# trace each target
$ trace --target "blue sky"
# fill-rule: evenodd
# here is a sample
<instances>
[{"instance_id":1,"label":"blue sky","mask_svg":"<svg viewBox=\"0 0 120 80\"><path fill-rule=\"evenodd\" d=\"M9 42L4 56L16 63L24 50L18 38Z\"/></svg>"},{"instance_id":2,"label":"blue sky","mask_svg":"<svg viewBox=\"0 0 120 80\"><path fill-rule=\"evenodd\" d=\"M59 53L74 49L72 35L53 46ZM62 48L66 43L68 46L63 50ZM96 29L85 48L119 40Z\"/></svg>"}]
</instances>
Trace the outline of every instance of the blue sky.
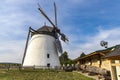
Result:
<instances>
[{"instance_id":1,"label":"blue sky","mask_svg":"<svg viewBox=\"0 0 120 80\"><path fill-rule=\"evenodd\" d=\"M66 44L62 42L63 48L63 49L69 53L69 57L73 59L77 57L83 52L87 54L94 51L99 50L104 48L100 46L100 41L103 40L108 41L109 45L108 46L110 47L115 45L120 44L120 0L70 0L56 0L58 16L58 25L62 32L66 34L69 39L69 43ZM50 25L48 21L41 15L37 9L37 5L38 1L39 3L45 11L48 16L54 21L54 19L53 4L54 0L23 0L25 1L19 0L4 0L0 2L0 62L21 62L25 45L28 29L29 26L32 26L32 28L37 29L44 25L45 21L47 25Z\"/></svg>"}]
</instances>

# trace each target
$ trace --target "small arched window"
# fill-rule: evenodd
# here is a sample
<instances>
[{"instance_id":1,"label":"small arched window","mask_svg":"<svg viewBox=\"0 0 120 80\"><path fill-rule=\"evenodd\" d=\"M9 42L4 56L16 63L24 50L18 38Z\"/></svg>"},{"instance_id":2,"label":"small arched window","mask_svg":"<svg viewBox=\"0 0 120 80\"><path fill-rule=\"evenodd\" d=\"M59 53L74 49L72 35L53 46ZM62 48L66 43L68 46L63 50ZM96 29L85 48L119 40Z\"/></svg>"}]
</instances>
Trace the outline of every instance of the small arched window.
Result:
<instances>
[{"instance_id":1,"label":"small arched window","mask_svg":"<svg viewBox=\"0 0 120 80\"><path fill-rule=\"evenodd\" d=\"M47 54L47 58L50 58L50 54Z\"/></svg>"}]
</instances>

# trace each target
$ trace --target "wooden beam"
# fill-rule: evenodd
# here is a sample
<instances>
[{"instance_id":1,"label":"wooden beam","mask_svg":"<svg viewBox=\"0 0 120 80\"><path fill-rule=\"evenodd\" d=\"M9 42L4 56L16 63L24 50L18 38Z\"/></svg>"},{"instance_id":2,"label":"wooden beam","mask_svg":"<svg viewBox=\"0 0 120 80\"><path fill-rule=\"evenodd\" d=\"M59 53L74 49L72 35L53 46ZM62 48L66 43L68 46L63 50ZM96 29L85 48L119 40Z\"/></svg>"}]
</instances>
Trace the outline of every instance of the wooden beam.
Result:
<instances>
[{"instance_id":1,"label":"wooden beam","mask_svg":"<svg viewBox=\"0 0 120 80\"><path fill-rule=\"evenodd\" d=\"M120 56L112 56L107 58L110 60L120 60Z\"/></svg>"},{"instance_id":2,"label":"wooden beam","mask_svg":"<svg viewBox=\"0 0 120 80\"><path fill-rule=\"evenodd\" d=\"M100 52L101 55L105 56L105 54Z\"/></svg>"},{"instance_id":3,"label":"wooden beam","mask_svg":"<svg viewBox=\"0 0 120 80\"><path fill-rule=\"evenodd\" d=\"M23 67L24 58L25 58L28 45L29 38L31 31L31 27L29 27L29 30L26 42L24 53L22 61L22 65Z\"/></svg>"},{"instance_id":4,"label":"wooden beam","mask_svg":"<svg viewBox=\"0 0 120 80\"><path fill-rule=\"evenodd\" d=\"M120 63L114 63L113 65L113 63L110 65L115 66L120 66Z\"/></svg>"}]
</instances>

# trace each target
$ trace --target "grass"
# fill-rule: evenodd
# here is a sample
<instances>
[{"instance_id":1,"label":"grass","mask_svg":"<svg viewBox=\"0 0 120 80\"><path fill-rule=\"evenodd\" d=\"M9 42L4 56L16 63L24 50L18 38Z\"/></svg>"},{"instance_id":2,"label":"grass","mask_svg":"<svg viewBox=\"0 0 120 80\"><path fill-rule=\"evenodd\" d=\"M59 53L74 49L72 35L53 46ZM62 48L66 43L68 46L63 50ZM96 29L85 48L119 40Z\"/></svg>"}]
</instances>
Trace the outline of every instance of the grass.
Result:
<instances>
[{"instance_id":1,"label":"grass","mask_svg":"<svg viewBox=\"0 0 120 80\"><path fill-rule=\"evenodd\" d=\"M20 70L22 71L16 70L8 70L10 71L4 70L0 70L0 80L94 80L94 79L89 78L78 73L74 72L66 72L62 71L48 70Z\"/></svg>"}]
</instances>

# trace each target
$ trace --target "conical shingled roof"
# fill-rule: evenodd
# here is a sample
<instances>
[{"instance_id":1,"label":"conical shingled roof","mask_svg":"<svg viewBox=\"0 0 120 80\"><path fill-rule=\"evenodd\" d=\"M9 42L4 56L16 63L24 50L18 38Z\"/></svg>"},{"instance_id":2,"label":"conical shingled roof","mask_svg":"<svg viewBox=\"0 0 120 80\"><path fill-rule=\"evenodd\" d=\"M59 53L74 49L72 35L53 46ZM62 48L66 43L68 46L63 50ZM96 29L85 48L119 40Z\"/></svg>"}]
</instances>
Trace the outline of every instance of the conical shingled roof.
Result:
<instances>
[{"instance_id":1,"label":"conical shingled roof","mask_svg":"<svg viewBox=\"0 0 120 80\"><path fill-rule=\"evenodd\" d=\"M57 38L56 33L54 32L53 27L47 26L45 25L40 28L36 30L37 32L34 32L32 33L32 36L36 34L45 34L45 35L49 35L54 37ZM37 33L38 32L38 33Z\"/></svg>"},{"instance_id":2,"label":"conical shingled roof","mask_svg":"<svg viewBox=\"0 0 120 80\"><path fill-rule=\"evenodd\" d=\"M46 25L42 27L37 30L39 32L52 32L53 31L53 27L47 26Z\"/></svg>"}]
</instances>

